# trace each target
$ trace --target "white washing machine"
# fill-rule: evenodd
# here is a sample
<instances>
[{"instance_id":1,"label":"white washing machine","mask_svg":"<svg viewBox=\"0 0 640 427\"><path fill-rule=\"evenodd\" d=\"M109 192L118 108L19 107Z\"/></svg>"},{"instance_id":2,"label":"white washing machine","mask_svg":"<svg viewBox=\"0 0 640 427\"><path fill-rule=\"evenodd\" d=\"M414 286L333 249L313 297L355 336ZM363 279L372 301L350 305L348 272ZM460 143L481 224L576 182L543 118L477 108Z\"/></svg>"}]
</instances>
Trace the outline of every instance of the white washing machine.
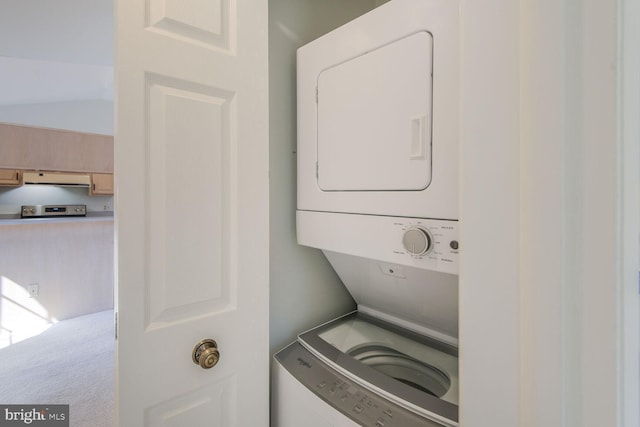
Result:
<instances>
[{"instance_id":1,"label":"white washing machine","mask_svg":"<svg viewBox=\"0 0 640 427\"><path fill-rule=\"evenodd\" d=\"M300 244L321 249L357 303L359 310L300 335L297 341L274 356L272 427L402 426L458 426L458 213L458 3L454 0L393 0L298 50L298 185L297 236Z\"/></svg>"},{"instance_id":2,"label":"white washing machine","mask_svg":"<svg viewBox=\"0 0 640 427\"><path fill-rule=\"evenodd\" d=\"M276 354L273 373L272 427L315 426L319 427L358 426L386 427L439 426L458 426L458 361L457 352L458 298L457 275L450 272L458 266L458 246L456 228L451 221L397 218L396 235L398 241L418 224L432 236L432 248L426 255L436 266L431 269L411 266L404 264L325 251L326 256L358 304L357 311L301 334L296 342ZM400 242L391 253L403 251L405 255L409 252ZM379 246L393 246L390 241L384 240ZM441 272L437 269L441 263L444 267Z\"/></svg>"},{"instance_id":3,"label":"white washing machine","mask_svg":"<svg viewBox=\"0 0 640 427\"><path fill-rule=\"evenodd\" d=\"M346 427L357 426L436 427L457 425L458 407L458 369L457 348L412 332L363 313L355 312L301 335L298 341L277 354L274 372L274 427Z\"/></svg>"}]
</instances>

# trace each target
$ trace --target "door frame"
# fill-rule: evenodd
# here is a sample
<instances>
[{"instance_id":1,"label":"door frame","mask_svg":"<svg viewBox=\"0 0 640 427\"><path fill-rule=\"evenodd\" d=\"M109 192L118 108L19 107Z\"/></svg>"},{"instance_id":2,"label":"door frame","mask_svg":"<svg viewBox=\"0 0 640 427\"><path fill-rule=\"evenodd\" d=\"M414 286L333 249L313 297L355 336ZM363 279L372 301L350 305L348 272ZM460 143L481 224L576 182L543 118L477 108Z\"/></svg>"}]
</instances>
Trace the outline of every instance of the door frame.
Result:
<instances>
[{"instance_id":1,"label":"door frame","mask_svg":"<svg viewBox=\"0 0 640 427\"><path fill-rule=\"evenodd\" d=\"M488 418L498 427L550 425L634 427L638 425L638 248L640 173L638 146L640 31L633 26L640 18L637 2L622 0L617 2L532 0L491 0L480 3L463 0L461 6L463 35L461 213L460 332L461 424L467 427L481 427ZM500 373L487 381L486 372Z\"/></svg>"}]
</instances>

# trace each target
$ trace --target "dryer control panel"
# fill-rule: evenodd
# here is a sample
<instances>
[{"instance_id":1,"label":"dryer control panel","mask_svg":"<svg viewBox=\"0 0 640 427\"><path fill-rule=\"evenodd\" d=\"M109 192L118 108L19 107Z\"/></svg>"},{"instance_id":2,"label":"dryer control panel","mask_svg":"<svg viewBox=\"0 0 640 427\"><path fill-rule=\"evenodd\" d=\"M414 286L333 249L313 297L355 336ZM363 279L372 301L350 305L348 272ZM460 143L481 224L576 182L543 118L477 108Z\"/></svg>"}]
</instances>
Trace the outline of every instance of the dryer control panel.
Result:
<instances>
[{"instance_id":1,"label":"dryer control panel","mask_svg":"<svg viewBox=\"0 0 640 427\"><path fill-rule=\"evenodd\" d=\"M424 269L458 275L460 243L458 239L458 221L415 218L305 211L298 210L297 215L298 243L324 250Z\"/></svg>"},{"instance_id":2,"label":"dryer control panel","mask_svg":"<svg viewBox=\"0 0 640 427\"><path fill-rule=\"evenodd\" d=\"M401 234L402 246L396 248L394 252L399 255L412 257L415 266L457 274L458 270L459 243L457 235L457 221L448 221L405 218L396 220L393 224Z\"/></svg>"}]
</instances>

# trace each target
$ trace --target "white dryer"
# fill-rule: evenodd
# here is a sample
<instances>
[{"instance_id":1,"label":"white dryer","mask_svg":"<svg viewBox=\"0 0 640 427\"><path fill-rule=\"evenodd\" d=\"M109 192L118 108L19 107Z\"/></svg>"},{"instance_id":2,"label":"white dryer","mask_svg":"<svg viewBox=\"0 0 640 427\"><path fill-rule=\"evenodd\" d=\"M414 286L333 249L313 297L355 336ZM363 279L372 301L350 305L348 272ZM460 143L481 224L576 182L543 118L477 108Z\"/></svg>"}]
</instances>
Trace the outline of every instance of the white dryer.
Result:
<instances>
[{"instance_id":1,"label":"white dryer","mask_svg":"<svg viewBox=\"0 0 640 427\"><path fill-rule=\"evenodd\" d=\"M327 426L458 426L457 344L458 314L458 75L458 3L454 0L393 0L299 49L298 54L298 180L297 235L300 244L321 249L357 303L358 311L300 335L297 341L275 355L273 391L273 427Z\"/></svg>"},{"instance_id":2,"label":"white dryer","mask_svg":"<svg viewBox=\"0 0 640 427\"><path fill-rule=\"evenodd\" d=\"M388 3L300 48L297 54L297 77L298 147L297 204L299 217L308 211L335 212L457 220L458 176L458 92L459 88L458 5L456 0L393 0Z\"/></svg>"}]
</instances>

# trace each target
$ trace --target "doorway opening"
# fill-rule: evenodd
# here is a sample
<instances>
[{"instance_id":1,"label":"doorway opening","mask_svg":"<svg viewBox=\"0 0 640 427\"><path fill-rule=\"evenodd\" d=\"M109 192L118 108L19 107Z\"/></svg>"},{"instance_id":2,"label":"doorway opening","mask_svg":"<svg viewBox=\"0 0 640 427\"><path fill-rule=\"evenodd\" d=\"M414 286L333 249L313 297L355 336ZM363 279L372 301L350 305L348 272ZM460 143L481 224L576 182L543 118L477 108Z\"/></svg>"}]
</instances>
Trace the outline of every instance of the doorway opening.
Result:
<instances>
[{"instance_id":1,"label":"doorway opening","mask_svg":"<svg viewBox=\"0 0 640 427\"><path fill-rule=\"evenodd\" d=\"M0 404L69 404L71 426L114 426L114 261L113 188L97 193L98 174L113 180L113 118L114 0L97 0L88 4L82 0L36 1L26 3L16 1L3 4L0 23L5 35L0 42L0 66L3 78L0 84L0 130L4 149L0 164L0 251L0 374L4 386L0 391ZM85 174L91 179L91 187L25 185L22 176L28 170ZM86 218L20 219L21 205L81 204L86 206ZM88 154L67 141L91 143L97 139L111 140L111 151ZM105 165L102 170L84 164L89 156ZM25 143L18 149L16 141Z\"/></svg>"}]
</instances>

